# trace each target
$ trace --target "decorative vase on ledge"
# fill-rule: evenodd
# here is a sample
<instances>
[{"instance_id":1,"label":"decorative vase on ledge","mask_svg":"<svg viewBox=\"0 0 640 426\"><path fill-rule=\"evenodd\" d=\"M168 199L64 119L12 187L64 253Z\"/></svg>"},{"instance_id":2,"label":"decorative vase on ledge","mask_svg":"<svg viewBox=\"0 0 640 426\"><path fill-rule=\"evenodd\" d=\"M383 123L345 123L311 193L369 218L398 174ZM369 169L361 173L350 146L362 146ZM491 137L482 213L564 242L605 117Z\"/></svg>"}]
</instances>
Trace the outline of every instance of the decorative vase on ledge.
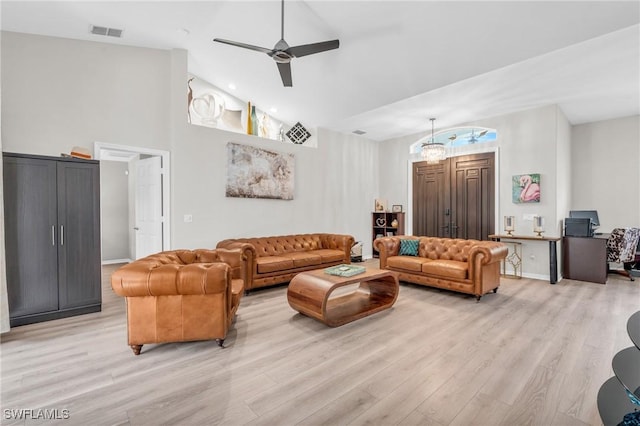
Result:
<instances>
[{"instance_id":1,"label":"decorative vase on ledge","mask_svg":"<svg viewBox=\"0 0 640 426\"><path fill-rule=\"evenodd\" d=\"M252 134L252 118L251 113L252 109L251 104L252 103L248 102L247 115L247 134L250 135Z\"/></svg>"},{"instance_id":2,"label":"decorative vase on ledge","mask_svg":"<svg viewBox=\"0 0 640 426\"><path fill-rule=\"evenodd\" d=\"M251 106L251 126L252 130L251 134L257 136L258 134L258 129L259 125L255 108L255 106Z\"/></svg>"}]
</instances>

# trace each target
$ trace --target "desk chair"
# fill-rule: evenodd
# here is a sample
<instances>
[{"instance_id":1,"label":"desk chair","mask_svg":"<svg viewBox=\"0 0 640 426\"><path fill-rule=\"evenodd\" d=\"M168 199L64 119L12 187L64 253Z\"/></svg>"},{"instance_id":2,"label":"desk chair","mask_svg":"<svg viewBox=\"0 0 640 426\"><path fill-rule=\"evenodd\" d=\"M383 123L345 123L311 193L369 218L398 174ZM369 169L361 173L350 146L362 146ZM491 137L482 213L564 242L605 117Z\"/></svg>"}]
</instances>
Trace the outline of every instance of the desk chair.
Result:
<instances>
[{"instance_id":1,"label":"desk chair","mask_svg":"<svg viewBox=\"0 0 640 426\"><path fill-rule=\"evenodd\" d=\"M638 253L637 253L640 237L640 228L614 228L607 242L607 273L617 273L625 276L634 281L633 277L630 273L633 264L638 261ZM609 269L609 262L623 263L625 270L613 270Z\"/></svg>"},{"instance_id":2,"label":"desk chair","mask_svg":"<svg viewBox=\"0 0 640 426\"><path fill-rule=\"evenodd\" d=\"M630 270L640 270L640 239L635 253L634 260L625 265L625 269Z\"/></svg>"}]
</instances>

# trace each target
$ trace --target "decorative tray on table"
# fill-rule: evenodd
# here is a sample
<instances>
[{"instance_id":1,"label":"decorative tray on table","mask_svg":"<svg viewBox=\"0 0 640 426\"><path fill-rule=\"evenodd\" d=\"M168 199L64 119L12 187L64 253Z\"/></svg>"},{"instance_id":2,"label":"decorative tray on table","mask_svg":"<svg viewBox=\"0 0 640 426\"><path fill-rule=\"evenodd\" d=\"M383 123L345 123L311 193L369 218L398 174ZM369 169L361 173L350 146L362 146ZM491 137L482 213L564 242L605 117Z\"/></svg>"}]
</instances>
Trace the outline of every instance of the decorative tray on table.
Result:
<instances>
[{"instance_id":1,"label":"decorative tray on table","mask_svg":"<svg viewBox=\"0 0 640 426\"><path fill-rule=\"evenodd\" d=\"M365 267L361 266L352 265L346 264L340 264L335 266L327 268L324 270L327 274L345 277L350 277L362 273L366 271Z\"/></svg>"}]
</instances>

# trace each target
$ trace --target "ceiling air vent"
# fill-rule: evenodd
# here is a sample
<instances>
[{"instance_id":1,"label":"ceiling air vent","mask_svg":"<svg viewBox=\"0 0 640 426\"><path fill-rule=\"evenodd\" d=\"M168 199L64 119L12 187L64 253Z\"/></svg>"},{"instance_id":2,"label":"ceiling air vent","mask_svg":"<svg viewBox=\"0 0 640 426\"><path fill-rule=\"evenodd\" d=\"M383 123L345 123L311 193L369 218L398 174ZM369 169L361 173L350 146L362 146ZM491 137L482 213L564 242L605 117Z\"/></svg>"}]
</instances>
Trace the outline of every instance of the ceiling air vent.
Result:
<instances>
[{"instance_id":1,"label":"ceiling air vent","mask_svg":"<svg viewBox=\"0 0 640 426\"><path fill-rule=\"evenodd\" d=\"M351 133L353 133L357 135L362 135L367 133L366 131L360 130L355 130Z\"/></svg>"},{"instance_id":2,"label":"ceiling air vent","mask_svg":"<svg viewBox=\"0 0 640 426\"><path fill-rule=\"evenodd\" d=\"M120 38L122 34L123 30L120 29L108 28L107 35L108 36Z\"/></svg>"},{"instance_id":3,"label":"ceiling air vent","mask_svg":"<svg viewBox=\"0 0 640 426\"><path fill-rule=\"evenodd\" d=\"M122 35L123 30L121 29L112 28L97 26L91 26L90 30L91 34L120 38Z\"/></svg>"}]
</instances>

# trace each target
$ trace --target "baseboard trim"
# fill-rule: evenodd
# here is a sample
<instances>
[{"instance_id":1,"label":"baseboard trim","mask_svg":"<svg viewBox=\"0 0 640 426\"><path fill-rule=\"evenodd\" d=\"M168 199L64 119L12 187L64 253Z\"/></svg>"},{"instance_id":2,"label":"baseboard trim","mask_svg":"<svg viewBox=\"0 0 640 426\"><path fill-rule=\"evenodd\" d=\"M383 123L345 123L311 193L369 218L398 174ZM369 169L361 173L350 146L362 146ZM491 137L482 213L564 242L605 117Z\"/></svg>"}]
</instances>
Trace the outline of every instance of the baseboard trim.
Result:
<instances>
[{"instance_id":1,"label":"baseboard trim","mask_svg":"<svg viewBox=\"0 0 640 426\"><path fill-rule=\"evenodd\" d=\"M525 278L540 280L545 281L550 281L550 276L548 275L538 274L526 273L522 273L522 277ZM558 276L558 281L560 281L562 277Z\"/></svg>"},{"instance_id":2,"label":"baseboard trim","mask_svg":"<svg viewBox=\"0 0 640 426\"><path fill-rule=\"evenodd\" d=\"M104 260L100 263L103 265L106 265L124 263L129 263L133 260L129 259L113 259L111 260Z\"/></svg>"}]
</instances>

